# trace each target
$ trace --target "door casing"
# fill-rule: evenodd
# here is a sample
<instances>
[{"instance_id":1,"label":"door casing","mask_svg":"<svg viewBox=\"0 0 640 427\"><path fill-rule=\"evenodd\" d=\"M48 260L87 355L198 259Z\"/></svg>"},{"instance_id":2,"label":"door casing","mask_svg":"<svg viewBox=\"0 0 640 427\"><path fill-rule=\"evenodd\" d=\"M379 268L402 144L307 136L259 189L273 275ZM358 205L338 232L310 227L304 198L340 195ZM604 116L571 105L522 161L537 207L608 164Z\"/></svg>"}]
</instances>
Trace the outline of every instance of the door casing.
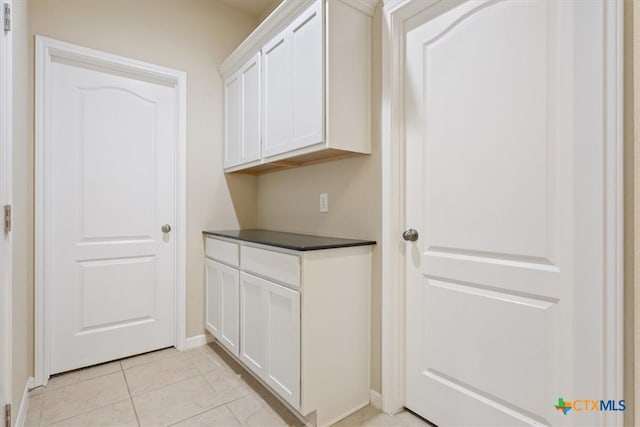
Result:
<instances>
[{"instance_id":1,"label":"door casing","mask_svg":"<svg viewBox=\"0 0 640 427\"><path fill-rule=\"evenodd\" d=\"M382 170L382 236L381 240L382 260L382 410L390 414L396 413L403 408L405 400L405 292L406 288L404 246L401 235L405 227L405 193L404 89L405 21L442 0L385 0L383 8L382 37L382 75L381 138ZM601 356L603 363L600 373L602 396L623 396L623 190L622 179L623 59L623 1L605 2L605 40L603 40L606 71L604 122L606 144L604 153L606 201L604 248L605 285L598 289L598 296L603 297L603 332L605 343ZM615 425L615 415L604 413L605 425ZM455 0L459 4L465 0Z\"/></svg>"},{"instance_id":2,"label":"door casing","mask_svg":"<svg viewBox=\"0 0 640 427\"><path fill-rule=\"evenodd\" d=\"M4 205L12 205L12 146L13 134L12 129L13 111L12 46L13 40L11 31L3 31L0 35L0 206L4 219ZM0 406L4 410L4 404L11 403L13 390L12 385L12 313L12 232L4 232L4 220L1 228L2 238L0 242ZM0 3L12 7L12 0L5 0Z\"/></svg>"},{"instance_id":3,"label":"door casing","mask_svg":"<svg viewBox=\"0 0 640 427\"><path fill-rule=\"evenodd\" d=\"M186 348L186 103L187 77L186 72L167 68L59 41L36 35L36 74L35 171L36 177L35 222L35 385L46 385L50 374L49 361L50 339L50 296L45 284L48 276L49 266L48 254L55 249L50 246L49 230L51 229L50 218L49 183L51 101L50 92L52 63L57 60L70 60L164 84L168 84L174 87L176 92L176 184L176 220L175 233L176 245L175 300L176 328L174 342L175 347L179 350Z\"/></svg>"}]
</instances>

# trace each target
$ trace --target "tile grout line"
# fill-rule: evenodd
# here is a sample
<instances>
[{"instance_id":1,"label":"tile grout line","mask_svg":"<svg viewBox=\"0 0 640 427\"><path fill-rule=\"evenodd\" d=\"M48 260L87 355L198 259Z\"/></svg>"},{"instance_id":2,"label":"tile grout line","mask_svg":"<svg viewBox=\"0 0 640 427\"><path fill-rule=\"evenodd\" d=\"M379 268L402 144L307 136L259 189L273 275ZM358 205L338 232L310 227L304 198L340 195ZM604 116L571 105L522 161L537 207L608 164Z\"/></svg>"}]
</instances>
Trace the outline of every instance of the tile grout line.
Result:
<instances>
[{"instance_id":1,"label":"tile grout line","mask_svg":"<svg viewBox=\"0 0 640 427\"><path fill-rule=\"evenodd\" d=\"M174 423L170 424L169 427L174 426L183 422L199 416L207 412L212 411L218 409L223 406L227 406L224 403L210 408L208 408L196 414L190 416L186 418L179 420ZM234 414L230 411L232 415ZM235 414L234 417L235 419Z\"/></svg>"},{"instance_id":2,"label":"tile grout line","mask_svg":"<svg viewBox=\"0 0 640 427\"><path fill-rule=\"evenodd\" d=\"M224 405L229 412L231 413L234 418L238 423L239 426L242 426L242 422L240 420L228 405L228 404L240 399L241 398L239 398L225 404Z\"/></svg>"},{"instance_id":3,"label":"tile grout line","mask_svg":"<svg viewBox=\"0 0 640 427\"><path fill-rule=\"evenodd\" d=\"M228 405L230 403L234 402L238 400L246 397L248 395L244 395L244 396L239 397L228 402L224 403L219 406L224 406L238 423L238 426L242 426L243 424L233 411L231 409ZM205 381L211 388L211 389L215 391L213 387L205 377ZM226 361L225 364L226 366ZM204 378L204 373L203 376Z\"/></svg>"},{"instance_id":4,"label":"tile grout line","mask_svg":"<svg viewBox=\"0 0 640 427\"><path fill-rule=\"evenodd\" d=\"M43 395L43 399L42 408L40 416L39 427L45 427L49 426L68 420L77 416L83 415L102 409L106 408L111 405L124 401L125 399L120 400L101 406L63 418L54 420L45 425L42 420L44 413L44 406L45 400L44 396L48 393L45 391ZM64 388L72 386L88 381L93 380L111 375L117 374L119 372L115 371L108 374L102 375L88 379L83 380L72 383L56 388L48 390L49 393L54 392L58 392Z\"/></svg>"},{"instance_id":5,"label":"tile grout line","mask_svg":"<svg viewBox=\"0 0 640 427\"><path fill-rule=\"evenodd\" d=\"M198 372L194 375L190 376L169 382L160 386L157 386L153 388L137 393L135 397L140 396L153 392L157 391L170 386L175 385L181 382L195 378L200 375L203 375L199 372ZM130 395L132 398L133 396L129 389ZM125 376L125 382L126 380L126 374ZM127 388L128 386L128 381L127 383ZM135 368L131 368L129 369L133 369Z\"/></svg>"},{"instance_id":6,"label":"tile grout line","mask_svg":"<svg viewBox=\"0 0 640 427\"><path fill-rule=\"evenodd\" d=\"M50 391L57 390L70 386L82 383L88 381L93 380L107 376L118 372L117 370L113 370L115 371L100 374L95 376L75 381L70 383L52 387L48 385L42 387L45 391L48 390ZM59 375L62 377L75 371L71 371L70 373L63 373ZM90 367L88 368L82 368L85 369L89 369L94 367ZM113 362L107 362L112 364Z\"/></svg>"},{"instance_id":7,"label":"tile grout line","mask_svg":"<svg viewBox=\"0 0 640 427\"><path fill-rule=\"evenodd\" d=\"M206 409L198 413L177 421L176 422L171 424L170 427L201 415L209 411L211 411L226 405L226 403L221 403L220 405L214 406ZM199 373L199 374L207 385L209 386L211 390L215 392L215 390L213 387L206 378L204 373ZM232 414L236 419L237 419L233 413L227 408ZM188 379L196 378L195 376L191 378Z\"/></svg>"},{"instance_id":8,"label":"tile grout line","mask_svg":"<svg viewBox=\"0 0 640 427\"><path fill-rule=\"evenodd\" d=\"M124 378L125 383L129 397L129 399L133 408L135 417L137 422L138 426L141 426L141 424L137 411L129 386L125 370L120 360L119 362L121 369L122 374Z\"/></svg>"},{"instance_id":9,"label":"tile grout line","mask_svg":"<svg viewBox=\"0 0 640 427\"><path fill-rule=\"evenodd\" d=\"M154 392L158 391L167 387L173 386L182 382L191 380L200 376L209 387L214 391L213 388L209 383L204 376L204 374L199 371L195 365L192 360L188 360L189 364L193 365L195 369L196 373L195 375L180 379L161 386L153 389L147 390L142 393L137 394L136 396L142 396ZM128 370L137 368L143 365L141 365L128 368L125 369L121 364L127 387L128 392L132 402L136 416L139 425L141 425L138 415L137 410L133 401L133 396L129 388L129 386L125 372ZM208 411L219 407L225 404L223 402L222 404L208 408L199 413L180 420L172 424L173 425ZM157 360L146 364L156 363L161 361Z\"/></svg>"},{"instance_id":10,"label":"tile grout line","mask_svg":"<svg viewBox=\"0 0 640 427\"><path fill-rule=\"evenodd\" d=\"M174 351L167 351L174 347L166 347L168 348L159 349L136 355L125 357L117 360L120 364L122 369L125 370L136 368L160 361L167 357L174 355L180 354L180 352L176 350ZM156 359L151 358L151 360L145 361L125 368L122 362L131 359L133 360L142 358L144 360L144 356L148 356L154 353L168 353Z\"/></svg>"},{"instance_id":11,"label":"tile grout line","mask_svg":"<svg viewBox=\"0 0 640 427\"><path fill-rule=\"evenodd\" d=\"M140 426L140 423L137 412L129 386L122 361L130 358L129 357L124 358L103 363L106 364L116 362L118 363L119 369L110 372L79 380L66 384L51 388L47 387L42 387L43 391L43 399L38 420L38 427L46 427L43 423L42 419L43 417L45 402L47 392L53 392L61 390L65 388L118 373L119 371L123 376L131 404L132 404L138 425ZM62 422L78 416L87 414L93 411L105 408L113 404L125 401L122 399L107 405L102 406L61 419L52 421L49 425ZM160 360L152 360L130 368L134 368L153 363ZM100 364L89 367L80 369L76 371L80 371L84 369L89 369L103 364ZM75 371L71 371L70 372L61 374L60 376L64 376ZM139 356L132 356L132 359ZM166 349L161 349L161 351ZM177 351L173 353L178 353Z\"/></svg>"},{"instance_id":12,"label":"tile grout line","mask_svg":"<svg viewBox=\"0 0 640 427\"><path fill-rule=\"evenodd\" d=\"M43 426L41 421L39 426L44 427L48 427L71 419L79 416L89 414L89 413L103 409L115 404L126 401L126 399L122 399L106 405L92 409L91 410L75 414L71 416L60 419L53 421L49 424Z\"/></svg>"}]
</instances>

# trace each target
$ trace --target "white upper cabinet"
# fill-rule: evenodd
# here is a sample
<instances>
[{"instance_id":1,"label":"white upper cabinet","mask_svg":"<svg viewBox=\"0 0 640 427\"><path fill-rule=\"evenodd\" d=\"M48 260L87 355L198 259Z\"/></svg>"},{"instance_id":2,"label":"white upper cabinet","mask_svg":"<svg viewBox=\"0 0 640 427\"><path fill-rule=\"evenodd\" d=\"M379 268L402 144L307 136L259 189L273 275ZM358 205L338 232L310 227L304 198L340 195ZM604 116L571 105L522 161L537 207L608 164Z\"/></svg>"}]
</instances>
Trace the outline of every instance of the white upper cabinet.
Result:
<instances>
[{"instance_id":1,"label":"white upper cabinet","mask_svg":"<svg viewBox=\"0 0 640 427\"><path fill-rule=\"evenodd\" d=\"M240 159L240 163L243 164L260 159L261 155L261 62L260 55L258 52L241 70L242 94L242 128Z\"/></svg>"},{"instance_id":2,"label":"white upper cabinet","mask_svg":"<svg viewBox=\"0 0 640 427\"><path fill-rule=\"evenodd\" d=\"M287 151L293 137L293 111L291 75L291 45L288 29L280 33L263 48L264 90L264 101L263 116L264 120L263 145L263 154L267 156Z\"/></svg>"},{"instance_id":3,"label":"white upper cabinet","mask_svg":"<svg viewBox=\"0 0 640 427\"><path fill-rule=\"evenodd\" d=\"M261 159L261 67L260 53L257 53L236 72L224 82L225 90L225 168L246 164Z\"/></svg>"},{"instance_id":4,"label":"white upper cabinet","mask_svg":"<svg viewBox=\"0 0 640 427\"><path fill-rule=\"evenodd\" d=\"M225 82L225 104L226 124L225 147L225 172L241 171L257 173L371 153L370 128L370 60L371 17L377 0L285 0L219 67ZM233 84L249 59L261 53L261 85L259 94L250 96L259 103L252 104L243 93L243 82L238 90ZM248 104L261 110L260 128L252 127L255 121L246 119L245 109ZM256 131L259 139L257 158L254 144ZM236 102L228 98L239 95L242 101ZM251 147L253 156L242 156ZM249 139L243 136L250 132L249 127L253 133ZM233 117L240 114L240 119Z\"/></svg>"},{"instance_id":5,"label":"white upper cabinet","mask_svg":"<svg viewBox=\"0 0 640 427\"><path fill-rule=\"evenodd\" d=\"M225 167L231 167L239 164L240 160L240 152L241 146L240 142L241 128L241 86L238 72L224 82L225 94Z\"/></svg>"},{"instance_id":6,"label":"white upper cabinet","mask_svg":"<svg viewBox=\"0 0 640 427\"><path fill-rule=\"evenodd\" d=\"M290 25L291 70L289 82L292 87L291 94L293 131L292 138L288 148L290 150L324 142L324 86L322 30L322 12L320 0Z\"/></svg>"},{"instance_id":7,"label":"white upper cabinet","mask_svg":"<svg viewBox=\"0 0 640 427\"><path fill-rule=\"evenodd\" d=\"M321 2L317 1L283 31L266 44L263 49L264 89L264 127L263 154L265 158L322 142L324 141L323 50L322 37L323 31Z\"/></svg>"}]
</instances>

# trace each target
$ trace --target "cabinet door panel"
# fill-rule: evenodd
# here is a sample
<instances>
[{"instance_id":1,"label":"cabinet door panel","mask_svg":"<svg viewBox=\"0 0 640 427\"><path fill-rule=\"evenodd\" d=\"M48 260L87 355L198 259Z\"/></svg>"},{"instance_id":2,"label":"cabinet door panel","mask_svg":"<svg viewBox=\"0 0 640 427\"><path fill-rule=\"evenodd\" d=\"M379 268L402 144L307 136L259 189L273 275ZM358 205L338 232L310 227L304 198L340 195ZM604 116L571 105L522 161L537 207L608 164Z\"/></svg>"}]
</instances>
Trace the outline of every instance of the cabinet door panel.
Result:
<instances>
[{"instance_id":1,"label":"cabinet door panel","mask_svg":"<svg viewBox=\"0 0 640 427\"><path fill-rule=\"evenodd\" d=\"M239 355L239 271L212 260L205 258L206 305L205 314L206 329L216 337L220 343L235 355Z\"/></svg>"},{"instance_id":2,"label":"cabinet door panel","mask_svg":"<svg viewBox=\"0 0 640 427\"><path fill-rule=\"evenodd\" d=\"M293 100L293 133L290 148L298 148L324 141L324 100L323 43L322 38L323 32L321 6L320 2L317 2L295 21L291 24L292 75L290 81L293 86L292 96Z\"/></svg>"},{"instance_id":3,"label":"cabinet door panel","mask_svg":"<svg viewBox=\"0 0 640 427\"><path fill-rule=\"evenodd\" d=\"M220 336L221 310L221 300L220 296L221 292L221 279L220 264L209 259L205 258L206 307L205 308L205 324L206 328L214 337L219 338Z\"/></svg>"},{"instance_id":4,"label":"cabinet door panel","mask_svg":"<svg viewBox=\"0 0 640 427\"><path fill-rule=\"evenodd\" d=\"M267 288L267 297L268 359L266 378L267 383L295 408L299 408L300 372L300 316L299 293L295 291L271 282L266 282Z\"/></svg>"},{"instance_id":5,"label":"cabinet door panel","mask_svg":"<svg viewBox=\"0 0 640 427\"><path fill-rule=\"evenodd\" d=\"M291 57L290 41L286 29L263 48L263 77L264 87L263 91L264 97L263 124L263 155L268 156L287 151L291 141L293 129Z\"/></svg>"},{"instance_id":6,"label":"cabinet door panel","mask_svg":"<svg viewBox=\"0 0 640 427\"><path fill-rule=\"evenodd\" d=\"M238 357L239 353L239 271L235 269L225 266L221 266L221 293L220 298L222 302L220 336L219 341L230 351Z\"/></svg>"},{"instance_id":7,"label":"cabinet door panel","mask_svg":"<svg viewBox=\"0 0 640 427\"><path fill-rule=\"evenodd\" d=\"M225 153L224 166L229 167L237 165L240 161L241 113L241 81L238 74L234 74L231 78L227 79L224 83L225 91Z\"/></svg>"},{"instance_id":8,"label":"cabinet door panel","mask_svg":"<svg viewBox=\"0 0 640 427\"><path fill-rule=\"evenodd\" d=\"M244 273L242 273L240 278L241 322L241 346L240 359L253 371L261 377L264 377L267 356L266 321L266 296L267 288L265 285L266 281Z\"/></svg>"},{"instance_id":9,"label":"cabinet door panel","mask_svg":"<svg viewBox=\"0 0 640 427\"><path fill-rule=\"evenodd\" d=\"M241 140L240 163L247 163L259 159L261 155L261 87L260 70L261 66L260 57L260 53L257 53L241 70L242 89L241 87L242 98L241 107L242 111Z\"/></svg>"}]
</instances>

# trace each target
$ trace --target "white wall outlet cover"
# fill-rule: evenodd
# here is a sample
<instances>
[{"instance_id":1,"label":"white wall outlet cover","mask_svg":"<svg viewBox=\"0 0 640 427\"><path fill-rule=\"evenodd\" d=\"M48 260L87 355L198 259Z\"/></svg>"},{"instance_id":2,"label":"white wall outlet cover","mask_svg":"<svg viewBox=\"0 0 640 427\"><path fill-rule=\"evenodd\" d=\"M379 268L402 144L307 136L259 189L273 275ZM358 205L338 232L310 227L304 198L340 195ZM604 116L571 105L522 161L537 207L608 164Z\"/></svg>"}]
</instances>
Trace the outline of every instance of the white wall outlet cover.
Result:
<instances>
[{"instance_id":1,"label":"white wall outlet cover","mask_svg":"<svg viewBox=\"0 0 640 427\"><path fill-rule=\"evenodd\" d=\"M329 209L328 202L328 193L320 193L320 212L323 213L328 213Z\"/></svg>"}]
</instances>

